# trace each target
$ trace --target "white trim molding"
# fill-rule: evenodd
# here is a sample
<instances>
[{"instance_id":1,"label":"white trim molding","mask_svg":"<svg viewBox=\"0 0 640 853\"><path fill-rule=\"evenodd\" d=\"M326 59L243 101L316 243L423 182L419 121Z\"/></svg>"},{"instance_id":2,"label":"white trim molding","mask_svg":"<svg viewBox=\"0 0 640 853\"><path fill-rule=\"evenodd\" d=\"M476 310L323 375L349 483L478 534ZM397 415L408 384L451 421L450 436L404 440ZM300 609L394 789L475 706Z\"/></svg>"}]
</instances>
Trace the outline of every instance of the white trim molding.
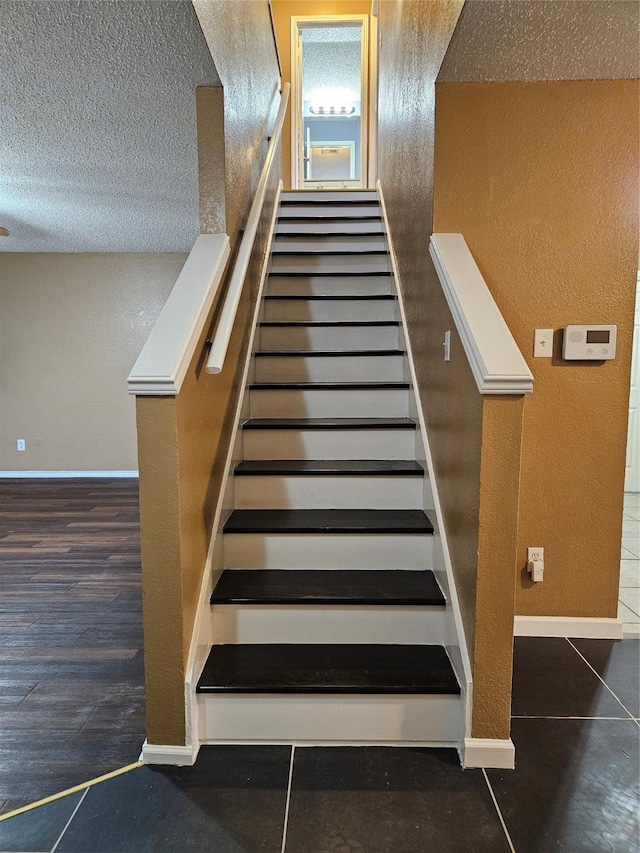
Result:
<instances>
[{"instance_id":1,"label":"white trim molding","mask_svg":"<svg viewBox=\"0 0 640 853\"><path fill-rule=\"evenodd\" d=\"M533 377L462 235L463 234L432 234L430 241L430 252L448 304L479 390L481 394L516 395L533 393Z\"/></svg>"},{"instance_id":2,"label":"white trim molding","mask_svg":"<svg viewBox=\"0 0 640 853\"><path fill-rule=\"evenodd\" d=\"M0 479L30 479L45 478L49 479L62 478L103 478L107 479L124 478L137 478L139 473L137 470L26 470L15 471L7 470L5 471L0 471Z\"/></svg>"},{"instance_id":3,"label":"white trim molding","mask_svg":"<svg viewBox=\"0 0 640 853\"><path fill-rule=\"evenodd\" d=\"M191 766L195 763L199 749L199 744L181 746L149 744L145 738L140 756L140 760L146 763L155 764L181 766Z\"/></svg>"},{"instance_id":4,"label":"white trim molding","mask_svg":"<svg viewBox=\"0 0 640 853\"><path fill-rule=\"evenodd\" d=\"M464 768L515 769L515 747L511 739L490 739L469 737L464 740L464 753L462 763Z\"/></svg>"},{"instance_id":5,"label":"white trim molding","mask_svg":"<svg viewBox=\"0 0 640 853\"><path fill-rule=\"evenodd\" d=\"M623 639L623 624L618 618L579 617L531 616L514 616L514 636L539 637L566 637L570 638Z\"/></svg>"},{"instance_id":6,"label":"white trim molding","mask_svg":"<svg viewBox=\"0 0 640 853\"><path fill-rule=\"evenodd\" d=\"M225 234L205 234L198 237L158 318L127 380L129 393L141 396L173 396L178 394L223 277L230 252L229 237Z\"/></svg>"}]
</instances>

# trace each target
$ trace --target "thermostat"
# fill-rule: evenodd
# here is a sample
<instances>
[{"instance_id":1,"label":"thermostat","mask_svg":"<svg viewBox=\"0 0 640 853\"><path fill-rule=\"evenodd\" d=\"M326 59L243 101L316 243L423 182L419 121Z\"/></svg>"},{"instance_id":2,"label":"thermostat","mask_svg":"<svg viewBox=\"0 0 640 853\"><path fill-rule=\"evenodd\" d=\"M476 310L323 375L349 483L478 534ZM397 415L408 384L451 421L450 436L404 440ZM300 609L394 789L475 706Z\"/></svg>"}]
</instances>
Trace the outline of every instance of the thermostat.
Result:
<instances>
[{"instance_id":1,"label":"thermostat","mask_svg":"<svg viewBox=\"0 0 640 853\"><path fill-rule=\"evenodd\" d=\"M568 325L564 330L562 358L566 360L610 360L615 358L616 350L617 325Z\"/></svg>"}]
</instances>

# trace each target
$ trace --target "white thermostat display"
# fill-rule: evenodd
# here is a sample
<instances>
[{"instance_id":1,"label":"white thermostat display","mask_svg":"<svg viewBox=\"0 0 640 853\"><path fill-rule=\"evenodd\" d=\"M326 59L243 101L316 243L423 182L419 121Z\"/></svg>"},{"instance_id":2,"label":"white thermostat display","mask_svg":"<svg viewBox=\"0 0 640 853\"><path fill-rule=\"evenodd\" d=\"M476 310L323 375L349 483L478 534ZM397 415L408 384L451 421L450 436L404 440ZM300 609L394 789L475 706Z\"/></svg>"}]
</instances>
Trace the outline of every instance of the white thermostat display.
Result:
<instances>
[{"instance_id":1,"label":"white thermostat display","mask_svg":"<svg viewBox=\"0 0 640 853\"><path fill-rule=\"evenodd\" d=\"M615 358L616 348L617 325L568 325L564 330L562 358L566 360L610 360Z\"/></svg>"}]
</instances>

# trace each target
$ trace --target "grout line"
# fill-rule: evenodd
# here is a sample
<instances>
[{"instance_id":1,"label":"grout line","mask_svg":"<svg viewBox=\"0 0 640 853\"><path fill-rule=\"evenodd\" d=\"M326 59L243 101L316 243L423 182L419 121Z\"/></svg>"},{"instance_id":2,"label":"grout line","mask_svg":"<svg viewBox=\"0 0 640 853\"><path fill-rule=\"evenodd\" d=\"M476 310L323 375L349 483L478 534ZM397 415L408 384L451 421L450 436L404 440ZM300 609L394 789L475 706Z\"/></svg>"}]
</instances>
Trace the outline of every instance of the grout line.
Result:
<instances>
[{"instance_id":1,"label":"grout line","mask_svg":"<svg viewBox=\"0 0 640 853\"><path fill-rule=\"evenodd\" d=\"M516 853L516 852L501 811L495 795L491 785L485 768L481 768L492 799L501 824L511 851L511 853Z\"/></svg>"},{"instance_id":2,"label":"grout line","mask_svg":"<svg viewBox=\"0 0 640 853\"><path fill-rule=\"evenodd\" d=\"M634 719L634 716L609 686L578 649L571 641L569 638L566 638L569 643L576 652L578 654L594 673L597 677L628 714L631 719Z\"/></svg>"},{"instance_id":3,"label":"grout line","mask_svg":"<svg viewBox=\"0 0 640 853\"><path fill-rule=\"evenodd\" d=\"M83 790L138 768L144 766L144 762L139 761L123 767L122 767L101 776L67 789L11 811L5 814L0 815L0 822L14 817Z\"/></svg>"},{"instance_id":4,"label":"grout line","mask_svg":"<svg viewBox=\"0 0 640 853\"><path fill-rule=\"evenodd\" d=\"M72 814L63 829L57 840L52 848L51 853L55 853L55 852L63 837L87 795L89 789L87 788L82 795Z\"/></svg>"},{"instance_id":5,"label":"grout line","mask_svg":"<svg viewBox=\"0 0 640 853\"><path fill-rule=\"evenodd\" d=\"M512 715L510 719L535 719L558 720L603 720L624 721L628 720L628 717L598 716L600 717L578 716L565 715L563 716L535 715Z\"/></svg>"},{"instance_id":6,"label":"grout line","mask_svg":"<svg viewBox=\"0 0 640 853\"><path fill-rule=\"evenodd\" d=\"M294 743L291 748L291 758L290 763L288 785L283 828L283 833L281 853L285 853L286 842L290 805L293 773L295 750L296 748Z\"/></svg>"}]
</instances>

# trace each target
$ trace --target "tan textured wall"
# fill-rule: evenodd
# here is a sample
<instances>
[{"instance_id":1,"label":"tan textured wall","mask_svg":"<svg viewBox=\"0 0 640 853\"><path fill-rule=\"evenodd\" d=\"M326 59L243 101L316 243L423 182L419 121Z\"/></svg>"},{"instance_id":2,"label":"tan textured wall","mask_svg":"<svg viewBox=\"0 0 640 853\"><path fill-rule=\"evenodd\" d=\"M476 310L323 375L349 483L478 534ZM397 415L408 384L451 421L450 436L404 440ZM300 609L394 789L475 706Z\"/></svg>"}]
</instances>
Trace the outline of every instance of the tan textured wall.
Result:
<instances>
[{"instance_id":1,"label":"tan textured wall","mask_svg":"<svg viewBox=\"0 0 640 853\"><path fill-rule=\"evenodd\" d=\"M438 81L457 82L623 79L639 77L638 29L640 4L631 0L516 0L473 0L465 5L441 68Z\"/></svg>"},{"instance_id":2,"label":"tan textured wall","mask_svg":"<svg viewBox=\"0 0 640 853\"><path fill-rule=\"evenodd\" d=\"M196 88L196 101L197 123L200 233L226 233L226 192L224 114L224 93L221 86L205 86Z\"/></svg>"},{"instance_id":3,"label":"tan textured wall","mask_svg":"<svg viewBox=\"0 0 640 853\"><path fill-rule=\"evenodd\" d=\"M239 230L244 225L267 148L267 130L273 123L279 102L277 95L279 74L267 0L193 0L193 5L224 88L224 113L227 232L234 244Z\"/></svg>"},{"instance_id":4,"label":"tan textured wall","mask_svg":"<svg viewBox=\"0 0 640 853\"><path fill-rule=\"evenodd\" d=\"M184 744L185 719L184 688L185 681L183 600L180 568L180 497L178 477L178 452L176 399L172 397L140 397L135 400L140 478L140 500L146 708L148 742L177 745Z\"/></svg>"},{"instance_id":5,"label":"tan textured wall","mask_svg":"<svg viewBox=\"0 0 640 853\"><path fill-rule=\"evenodd\" d=\"M137 468L134 400L127 394L126 379L185 261L184 254L99 254L1 253L0 264L0 470L113 470ZM26 438L27 452L16 452L16 438Z\"/></svg>"},{"instance_id":6,"label":"tan textured wall","mask_svg":"<svg viewBox=\"0 0 640 853\"><path fill-rule=\"evenodd\" d=\"M428 252L433 200L433 155L435 112L435 79L462 6L462 2L386 2L380 3L379 110L378 167L396 255L419 388L429 429L429 436L450 543L467 640L472 651L475 625L476 563L482 412L482 402ZM442 358L442 342L446 330L452 330L452 360L446 364Z\"/></svg>"},{"instance_id":7,"label":"tan textured wall","mask_svg":"<svg viewBox=\"0 0 640 853\"><path fill-rule=\"evenodd\" d=\"M517 499L521 450L522 398L484 398L479 394L427 249L432 228L435 109L435 79L462 6L461 2L384 2L379 4L381 33L378 160L380 180L387 208L391 235L399 266L399 285L402 290L421 400L424 411L468 647L474 669L473 736L503 738L509 735L515 573L518 514ZM452 330L452 358L447 364L442 358L442 342L446 330Z\"/></svg>"},{"instance_id":8,"label":"tan textured wall","mask_svg":"<svg viewBox=\"0 0 640 853\"><path fill-rule=\"evenodd\" d=\"M438 84L437 102L435 231L462 231L534 375L534 394L525 400L518 552L517 613L525 615L612 617L616 615L634 295L638 252L638 84L632 81L563 82L474 84ZM532 330L588 322L618 324L618 358L611 363L568 363L560 360L560 336L557 331L553 359L532 359ZM524 570L529 545L545 547L545 582L533 586Z\"/></svg>"},{"instance_id":9,"label":"tan textured wall","mask_svg":"<svg viewBox=\"0 0 640 853\"><path fill-rule=\"evenodd\" d=\"M184 675L197 609L198 597L216 509L222 491L224 466L231 439L234 416L241 390L241 373L247 351L250 330L249 321L254 309L279 175L274 170L251 262L222 374L210 376L204 369L205 346L208 328L203 332L179 394L174 398L149 397L139 399L137 408L142 520L147 737L151 744L185 744ZM217 301L212 308L210 322L219 308Z\"/></svg>"},{"instance_id":10,"label":"tan textured wall","mask_svg":"<svg viewBox=\"0 0 640 853\"><path fill-rule=\"evenodd\" d=\"M483 396L482 444L480 476L480 496L478 520L476 591L476 620L473 653L474 671L472 737L508 739L510 730L516 549L518 528L518 499L521 461L523 398L507 396Z\"/></svg>"},{"instance_id":11,"label":"tan textured wall","mask_svg":"<svg viewBox=\"0 0 640 853\"><path fill-rule=\"evenodd\" d=\"M291 83L291 17L304 16L318 16L360 14L371 14L371 0L272 0L276 35L282 68L282 74L283 84L287 82ZM291 189L291 105L287 112L283 129L283 173L285 189Z\"/></svg>"}]
</instances>

